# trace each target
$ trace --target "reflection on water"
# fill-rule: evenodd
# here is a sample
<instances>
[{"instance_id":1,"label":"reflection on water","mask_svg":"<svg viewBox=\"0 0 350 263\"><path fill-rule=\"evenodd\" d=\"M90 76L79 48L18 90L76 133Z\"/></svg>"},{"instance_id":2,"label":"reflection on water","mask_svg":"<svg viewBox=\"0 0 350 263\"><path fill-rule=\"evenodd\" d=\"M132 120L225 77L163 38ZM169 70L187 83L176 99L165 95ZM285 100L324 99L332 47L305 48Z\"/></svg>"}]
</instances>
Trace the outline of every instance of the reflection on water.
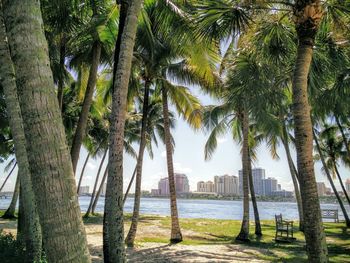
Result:
<instances>
[{"instance_id":1,"label":"reflection on water","mask_svg":"<svg viewBox=\"0 0 350 263\"><path fill-rule=\"evenodd\" d=\"M222 219L236 219L238 220L242 218L242 201L210 200L178 199L179 216L183 218L199 218ZM277 214L282 213L285 218L298 220L298 214L296 203L284 202L258 202L258 207L261 220L274 219L274 215ZM141 198L141 214L170 215L170 205L168 199L154 198ZM338 209L340 219L344 219L340 208L337 204L321 204L321 208L326 209ZM86 211L91 197L84 196L79 198L82 211ZM128 198L125 204L125 212L132 212L133 202L133 198ZM10 203L10 199L0 199L0 209L6 209ZM96 212L103 212L104 198L101 197L96 208ZM250 209L250 215L254 219L252 207Z\"/></svg>"}]
</instances>

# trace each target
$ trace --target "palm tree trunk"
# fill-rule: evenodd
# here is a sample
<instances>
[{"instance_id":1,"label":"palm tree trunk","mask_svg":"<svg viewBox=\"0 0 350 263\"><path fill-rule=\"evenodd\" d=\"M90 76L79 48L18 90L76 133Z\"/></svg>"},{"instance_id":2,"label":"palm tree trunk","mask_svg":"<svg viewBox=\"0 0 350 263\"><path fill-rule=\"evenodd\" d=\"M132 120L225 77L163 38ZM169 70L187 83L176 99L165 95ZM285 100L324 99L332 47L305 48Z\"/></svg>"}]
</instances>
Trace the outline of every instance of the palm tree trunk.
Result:
<instances>
[{"instance_id":1,"label":"palm tree trunk","mask_svg":"<svg viewBox=\"0 0 350 263\"><path fill-rule=\"evenodd\" d=\"M84 216L84 218L88 218L90 215L92 208L94 199L95 199L96 192L99 178L102 168L103 165L107 154L107 150L106 149L101 160L98 171L96 177L92 194L90 201L89 206Z\"/></svg>"},{"instance_id":2,"label":"palm tree trunk","mask_svg":"<svg viewBox=\"0 0 350 263\"><path fill-rule=\"evenodd\" d=\"M79 180L77 188L77 193L79 196L80 192L79 193L80 189L82 181L82 180L85 170L87 164L90 157L90 153L89 152L86 158L83 166L82 169Z\"/></svg>"},{"instance_id":3,"label":"palm tree trunk","mask_svg":"<svg viewBox=\"0 0 350 263\"><path fill-rule=\"evenodd\" d=\"M14 139L15 153L19 168L18 175L20 179L20 200L18 226L19 226L18 239L24 242L26 249L26 258L31 262L39 262L41 258L42 248L42 236L40 223L32 185L26 148L25 136L23 126L23 122L17 92L17 87L14 77L15 73L7 42L1 41L0 44L0 85L2 85L6 99L7 111L8 111L10 128ZM0 18L0 35L6 36L6 31L1 13ZM17 163L13 167L11 174ZM21 230L25 234L21 235ZM0 9L2 13L2 6Z\"/></svg>"},{"instance_id":4,"label":"palm tree trunk","mask_svg":"<svg viewBox=\"0 0 350 263\"><path fill-rule=\"evenodd\" d=\"M327 166L322 152L320 148L320 146L314 130L313 132L314 140L316 144L317 150L319 154L322 164L327 176L327 178L329 181L331 185L333 191L337 199L343 213L347 227L350 227L350 220L344 205L340 196L335 186L331 175Z\"/></svg>"},{"instance_id":5,"label":"palm tree trunk","mask_svg":"<svg viewBox=\"0 0 350 263\"><path fill-rule=\"evenodd\" d=\"M17 203L19 195L20 185L20 180L18 175L17 177L13 194L11 202L8 208L3 215L2 218L7 219L11 219L16 218L15 213Z\"/></svg>"},{"instance_id":6,"label":"palm tree trunk","mask_svg":"<svg viewBox=\"0 0 350 263\"><path fill-rule=\"evenodd\" d=\"M13 172L15 168L17 165L17 161L16 161L9 173L5 179L3 183L0 188L0 192L2 191L7 182L9 178Z\"/></svg>"},{"instance_id":7,"label":"palm tree trunk","mask_svg":"<svg viewBox=\"0 0 350 263\"><path fill-rule=\"evenodd\" d=\"M304 231L304 224L302 206L302 202L299 188L298 179L298 172L295 166L291 155L289 146L288 141L288 135L284 121L283 119L282 121L283 137L281 138L286 154L289 168L294 188L295 195L297 203L299 216L299 229L300 231Z\"/></svg>"},{"instance_id":8,"label":"palm tree trunk","mask_svg":"<svg viewBox=\"0 0 350 263\"><path fill-rule=\"evenodd\" d=\"M170 125L168 105L167 91L163 86L162 91L163 112L164 122L164 135L166 150L167 164L168 174L169 186L170 198L171 220L171 236L170 241L173 243L177 243L182 241L182 235L179 223L177 204L176 198L175 179L174 174L173 159L172 155L173 153L173 149L171 141L170 129Z\"/></svg>"},{"instance_id":9,"label":"palm tree trunk","mask_svg":"<svg viewBox=\"0 0 350 263\"><path fill-rule=\"evenodd\" d=\"M249 186L252 204L254 213L255 223L255 234L258 236L262 236L262 231L261 226L258 209L255 193L255 189L254 188L252 172L251 163L250 150L248 151L249 157Z\"/></svg>"},{"instance_id":10,"label":"palm tree trunk","mask_svg":"<svg viewBox=\"0 0 350 263\"><path fill-rule=\"evenodd\" d=\"M348 155L348 159L350 160L350 153L349 144L347 139L343 128L338 117L335 114L335 119L338 127L341 133L345 147L346 150Z\"/></svg>"},{"instance_id":11,"label":"palm tree trunk","mask_svg":"<svg viewBox=\"0 0 350 263\"><path fill-rule=\"evenodd\" d=\"M142 107L143 113L142 118L141 135L140 144L137 162L136 169L136 181L135 190L134 205L132 219L130 228L128 234L126 238L126 243L128 247L133 247L136 235L139 217L140 204L141 194L141 187L142 171L144 151L146 146L146 138L148 118L149 104L149 88L151 83L147 79L145 82L145 86L143 104L143 109Z\"/></svg>"},{"instance_id":12,"label":"palm tree trunk","mask_svg":"<svg viewBox=\"0 0 350 263\"><path fill-rule=\"evenodd\" d=\"M136 175L137 165L136 165L132 176L129 183L125 194L124 193L123 204L124 205L127 199L128 195L129 192L133 182Z\"/></svg>"},{"instance_id":13,"label":"palm tree trunk","mask_svg":"<svg viewBox=\"0 0 350 263\"><path fill-rule=\"evenodd\" d=\"M123 210L123 160L124 138L124 129L125 125L127 94L135 41L137 24L138 24L138 15L141 8L142 0L130 1L130 6L127 1L122 1L120 13L120 21L123 22L125 17L125 25L119 28L122 32L119 46L117 38L115 53L119 55L115 61L115 73L113 77L113 85L112 108L110 129L109 144L110 149L109 154L109 167L105 203L103 231L103 239L104 263L125 262L124 233Z\"/></svg>"},{"instance_id":14,"label":"palm tree trunk","mask_svg":"<svg viewBox=\"0 0 350 263\"><path fill-rule=\"evenodd\" d=\"M341 177L335 161L333 158L334 170L335 168L335 170L339 181L342 189L349 205L350 205L350 201L349 196L345 187L343 181Z\"/></svg>"},{"instance_id":15,"label":"palm tree trunk","mask_svg":"<svg viewBox=\"0 0 350 263\"><path fill-rule=\"evenodd\" d=\"M310 107L308 99L308 77L312 59L315 36L317 32L322 14L322 7L319 0L297 0L293 7L294 21L298 37L298 45L294 73L292 83L292 88L293 114L295 125L295 132L297 159L297 167L300 178L299 182L302 202L304 221L304 231L309 262L328 262L328 252L323 224L322 225L321 211L317 189L317 185L314 171L313 156L313 144L312 125L310 113Z\"/></svg>"},{"instance_id":16,"label":"palm tree trunk","mask_svg":"<svg viewBox=\"0 0 350 263\"><path fill-rule=\"evenodd\" d=\"M248 114L246 110L244 110L241 115L243 140L242 159L243 177L242 175L243 197L243 217L240 232L236 238L236 240L243 241L249 241L249 145L248 141L249 133L249 123Z\"/></svg>"},{"instance_id":17,"label":"palm tree trunk","mask_svg":"<svg viewBox=\"0 0 350 263\"><path fill-rule=\"evenodd\" d=\"M65 65L66 45L66 37L64 32L60 40L60 55L59 66L60 70L59 74L58 85L57 96L60 109L62 110L63 105L64 85L64 79Z\"/></svg>"},{"instance_id":18,"label":"palm tree trunk","mask_svg":"<svg viewBox=\"0 0 350 263\"><path fill-rule=\"evenodd\" d=\"M95 197L92 207L92 214L95 214L95 211L99 198L104 185L108 174L108 164L105 169L103 177L101 181L101 183Z\"/></svg>"},{"instance_id":19,"label":"palm tree trunk","mask_svg":"<svg viewBox=\"0 0 350 263\"><path fill-rule=\"evenodd\" d=\"M101 45L99 41L97 41L93 44L92 57L92 61L90 69L88 81L86 89L83 103L76 130L74 136L71 149L71 155L74 173L75 173L77 165L79 158L82 142L85 136L89 116L90 108L92 103L94 91L96 85L98 68L100 62L101 52Z\"/></svg>"},{"instance_id":20,"label":"palm tree trunk","mask_svg":"<svg viewBox=\"0 0 350 263\"><path fill-rule=\"evenodd\" d=\"M40 7L40 1L28 0L23 1L17 0L3 1L3 13L7 31L7 35L11 50L11 54L15 69L19 102L22 114L31 179L43 234L43 242L48 261L53 263L60 262L90 262L85 232L81 217L79 205L76 193L76 186L70 159L63 125L50 67L47 44L43 30L43 25Z\"/></svg>"}]
</instances>

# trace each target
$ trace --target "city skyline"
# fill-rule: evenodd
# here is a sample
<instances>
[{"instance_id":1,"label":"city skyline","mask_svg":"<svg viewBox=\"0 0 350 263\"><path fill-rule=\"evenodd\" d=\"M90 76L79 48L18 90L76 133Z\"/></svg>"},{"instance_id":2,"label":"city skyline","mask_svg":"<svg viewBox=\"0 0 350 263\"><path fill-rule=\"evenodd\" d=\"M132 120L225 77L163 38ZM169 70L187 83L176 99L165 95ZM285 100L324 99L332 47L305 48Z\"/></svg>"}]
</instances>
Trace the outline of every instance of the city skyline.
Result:
<instances>
[{"instance_id":1,"label":"city skyline","mask_svg":"<svg viewBox=\"0 0 350 263\"><path fill-rule=\"evenodd\" d=\"M218 147L211 160L206 162L204 159L204 146L208 136L200 131L194 131L179 117L177 116L176 127L172 132L176 145L173 158L175 172L180 173L186 173L188 177L191 190L195 189L198 181L210 181L213 175L234 174L238 175L238 172L241 168L241 147L238 143L233 141L230 134L224 134L218 141ZM253 168L260 167L265 167L267 177L274 177L282 184L284 189L291 191L293 190L293 184L290 175L288 165L283 147L280 144L277 149L280 159L275 161L271 156L264 142L257 149L257 159L252 164ZM159 143L158 147L153 147L153 152L154 156L153 160L145 153L143 166L142 189L149 190L157 188L157 184L160 179L167 176L167 170L165 154L165 146ZM88 185L92 189L101 157L95 159L90 159L87 165L82 185ZM124 156L124 192L126 189L135 167L136 160L126 154ZM316 182L325 182L328 188L330 186L326 177L321 171L321 162L316 162L315 166ZM211 98L198 92L197 88L190 88L199 98L204 106L217 103ZM82 148L77 168L76 179L77 181L88 152ZM342 165L340 165L339 170L344 181L350 178L350 170ZM3 191L12 191L15 183L15 177L11 176ZM2 172L7 163L0 163L0 184L4 180L7 173ZM295 149L291 146L291 153L294 158L296 156ZM340 190L339 181L335 180L336 187ZM138 150L138 145L134 144L134 148ZM133 186L130 192L134 192ZM107 166L105 162L103 169Z\"/></svg>"}]
</instances>

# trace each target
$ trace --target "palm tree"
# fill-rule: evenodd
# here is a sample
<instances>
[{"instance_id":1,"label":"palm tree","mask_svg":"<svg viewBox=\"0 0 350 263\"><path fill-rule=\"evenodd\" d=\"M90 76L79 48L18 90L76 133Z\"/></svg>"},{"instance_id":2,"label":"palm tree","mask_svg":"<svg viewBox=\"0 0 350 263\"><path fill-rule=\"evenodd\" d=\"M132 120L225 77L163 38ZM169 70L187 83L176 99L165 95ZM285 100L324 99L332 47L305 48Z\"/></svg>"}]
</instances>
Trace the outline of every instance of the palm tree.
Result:
<instances>
[{"instance_id":1,"label":"palm tree","mask_svg":"<svg viewBox=\"0 0 350 263\"><path fill-rule=\"evenodd\" d=\"M119 54L118 60L114 60L115 73L113 76L113 87L112 106L109 145L109 166L106 191L103 232L103 240L104 262L125 262L124 240L123 209L123 151L127 93L132 61L133 50L135 42L137 23L137 19L141 6L142 0L136 0L131 2L128 6L125 18L125 24L123 27L119 46L118 40L115 53Z\"/></svg>"},{"instance_id":2,"label":"palm tree","mask_svg":"<svg viewBox=\"0 0 350 263\"><path fill-rule=\"evenodd\" d=\"M343 144L342 137L337 134L337 129L338 127L326 124L324 124L322 129L319 134L319 142L321 151L323 151L325 155L325 161L329 169L333 171L336 175L349 205L350 205L350 200L343 182L338 169L338 160L340 159L347 160L347 153L343 149ZM347 164L349 163L344 163Z\"/></svg>"},{"instance_id":3,"label":"palm tree","mask_svg":"<svg viewBox=\"0 0 350 263\"><path fill-rule=\"evenodd\" d=\"M80 211L76 194L75 182L65 137L57 99L54 93L54 86L49 61L47 44L43 30L43 25L39 1L24 1L18 1L4 2L2 9L7 32L7 37L11 51L11 56L14 66L16 79L21 79L21 84L17 86L19 103L21 109L24 127L30 174L41 225L43 232L43 242L49 262L73 261L78 262L90 262L85 233L81 218ZM23 38L32 39L31 46L24 42ZM58 235L57 229L61 230Z\"/></svg>"},{"instance_id":4,"label":"palm tree","mask_svg":"<svg viewBox=\"0 0 350 263\"><path fill-rule=\"evenodd\" d=\"M20 191L22 198L23 208L20 212L21 217L24 218L24 236L26 251L28 260L33 262L41 260L42 242L41 230L31 179L28 160L25 145L25 138L21 113L17 92L17 86L13 77L15 76L14 69L7 42L4 38L0 43L0 86L3 87L4 94L6 98L7 111L10 117L9 119L9 123L14 140L16 160L14 165L5 181L11 174L18 163L19 172L18 173L14 194L9 209L5 212L4 217L9 211L12 205L12 215L14 215L17 200L16 196ZM4 36L6 35L6 31L2 14L2 5L0 2L0 34ZM20 231L17 238L21 241Z\"/></svg>"},{"instance_id":5,"label":"palm tree","mask_svg":"<svg viewBox=\"0 0 350 263\"><path fill-rule=\"evenodd\" d=\"M340 196L335 186L331 175L329 170L325 159L323 153L322 149L318 140L318 137L316 132L314 128L313 130L313 137L316 144L316 148L318 152L319 156L320 160L321 159L324 170L330 183L333 191L337 199L343 213L347 227L350 227L350 219L345 208Z\"/></svg>"}]
</instances>

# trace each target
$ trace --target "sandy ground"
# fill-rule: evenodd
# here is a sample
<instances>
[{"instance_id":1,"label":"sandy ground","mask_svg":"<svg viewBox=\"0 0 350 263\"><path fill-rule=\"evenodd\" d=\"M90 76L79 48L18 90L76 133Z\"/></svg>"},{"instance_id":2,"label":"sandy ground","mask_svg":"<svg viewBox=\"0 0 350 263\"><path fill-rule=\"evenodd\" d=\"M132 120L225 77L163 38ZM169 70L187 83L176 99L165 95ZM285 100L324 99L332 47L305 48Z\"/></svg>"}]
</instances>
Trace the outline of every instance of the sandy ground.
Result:
<instances>
[{"instance_id":1,"label":"sandy ground","mask_svg":"<svg viewBox=\"0 0 350 263\"><path fill-rule=\"evenodd\" d=\"M183 244L170 245L162 243L154 243L148 242L146 243L138 243L134 249L127 249L127 254L128 262L147 263L163 263L182 262L184 263L197 262L267 262L262 260L257 259L257 254L265 252L238 245L181 245ZM98 224L87 224L86 227L88 242L93 263L103 262L102 257L102 225ZM139 228L138 234L150 236L169 234L166 229L157 227L157 224L146 224ZM0 220L0 230L3 230L4 232L16 234L16 221ZM194 234L189 232L182 233L186 235Z\"/></svg>"}]
</instances>

